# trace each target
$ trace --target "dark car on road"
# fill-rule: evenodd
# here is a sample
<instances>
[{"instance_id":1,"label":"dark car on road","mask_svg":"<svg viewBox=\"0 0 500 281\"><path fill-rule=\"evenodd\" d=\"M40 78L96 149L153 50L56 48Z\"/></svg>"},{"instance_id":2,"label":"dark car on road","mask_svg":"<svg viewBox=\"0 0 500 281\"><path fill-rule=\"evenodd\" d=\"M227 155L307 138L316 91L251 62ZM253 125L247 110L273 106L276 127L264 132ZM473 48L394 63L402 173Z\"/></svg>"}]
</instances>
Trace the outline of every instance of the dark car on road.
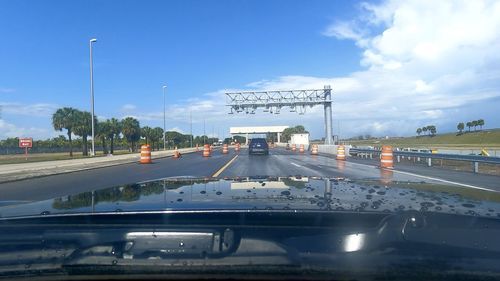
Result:
<instances>
[{"instance_id":1,"label":"dark car on road","mask_svg":"<svg viewBox=\"0 0 500 281\"><path fill-rule=\"evenodd\" d=\"M251 139L249 146L249 154L261 154L268 155L269 153L269 148L266 139L262 138L253 138L255 139Z\"/></svg>"}]
</instances>

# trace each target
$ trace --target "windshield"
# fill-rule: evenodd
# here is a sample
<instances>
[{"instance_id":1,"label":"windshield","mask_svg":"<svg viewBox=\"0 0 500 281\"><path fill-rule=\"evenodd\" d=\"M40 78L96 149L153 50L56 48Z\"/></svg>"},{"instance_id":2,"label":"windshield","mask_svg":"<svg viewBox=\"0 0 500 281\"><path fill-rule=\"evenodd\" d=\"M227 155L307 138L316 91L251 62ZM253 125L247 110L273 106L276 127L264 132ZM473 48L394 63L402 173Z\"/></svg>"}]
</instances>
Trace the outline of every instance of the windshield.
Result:
<instances>
[{"instance_id":1,"label":"windshield","mask_svg":"<svg viewBox=\"0 0 500 281\"><path fill-rule=\"evenodd\" d=\"M500 278L500 271L491 262L500 257L498 241L500 217L500 118L496 111L500 104L500 1L337 1L317 0L195 1L95 1L2 1L0 61L0 278L71 276L83 279L105 277L99 265L120 265L109 276L135 278L144 273L173 278L264 278L347 279L452 278ZM57 250L57 258L42 253L45 249ZM401 270L389 276L390 268Z\"/></svg>"}]
</instances>

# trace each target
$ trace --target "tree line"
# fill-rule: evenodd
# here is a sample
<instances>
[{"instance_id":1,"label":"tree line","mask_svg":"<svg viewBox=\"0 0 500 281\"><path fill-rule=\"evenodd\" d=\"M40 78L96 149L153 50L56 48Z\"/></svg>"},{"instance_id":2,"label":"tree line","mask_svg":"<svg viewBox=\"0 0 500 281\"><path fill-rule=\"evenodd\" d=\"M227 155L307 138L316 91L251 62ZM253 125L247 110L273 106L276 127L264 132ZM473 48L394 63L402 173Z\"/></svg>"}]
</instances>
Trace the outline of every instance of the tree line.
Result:
<instances>
[{"instance_id":1,"label":"tree line","mask_svg":"<svg viewBox=\"0 0 500 281\"><path fill-rule=\"evenodd\" d=\"M468 127L468 131L470 132L472 127L474 127L474 131L476 131L476 129L479 125L481 131L483 129L481 128L485 125L485 121L483 119L479 119L479 120L470 121L465 123L461 122L457 124L457 130L458 130L460 134L462 134L466 126Z\"/></svg>"},{"instance_id":2,"label":"tree line","mask_svg":"<svg viewBox=\"0 0 500 281\"><path fill-rule=\"evenodd\" d=\"M102 121L98 121L94 116L94 131L96 139L100 139L104 154L108 153L107 141L109 141L109 153L114 154L114 140L122 135L126 140L129 147L129 151L135 151L135 147L141 136L141 130L139 121L132 117L128 117L121 120L113 118ZM80 136L82 140L82 154L88 156L88 138L92 133L92 116L90 112L84 111L69 107L64 107L57 110L52 116L52 124L54 129L60 131L66 130L69 143L70 152L70 156L73 156L73 144L72 135ZM162 136L164 130L161 130L160 137Z\"/></svg>"},{"instance_id":3,"label":"tree line","mask_svg":"<svg viewBox=\"0 0 500 281\"><path fill-rule=\"evenodd\" d=\"M281 135L281 142L287 142L291 139L291 135L294 134L305 134L309 132L307 131L306 131L304 126L302 125L296 125L296 126L288 128L285 129Z\"/></svg>"},{"instance_id":4,"label":"tree line","mask_svg":"<svg viewBox=\"0 0 500 281\"><path fill-rule=\"evenodd\" d=\"M180 148L213 143L219 139L203 135L194 137L190 134L184 134L174 131L170 131L164 132L163 128L157 127L153 128L148 126L141 127L139 121L132 117L127 117L120 120L115 118L112 118L100 121L94 118L94 129L96 150L102 150L104 154L113 153L117 146L121 148L125 147L131 152L135 152L138 146L144 144L150 144L153 150L158 150L163 148L163 136L165 133L166 147L172 147L176 146ZM56 109L56 111L52 116L52 124L54 129L58 131L64 131L66 136L62 135L51 139L33 141L33 146L37 151L44 147L48 150L65 149L69 148L69 155L73 156L74 146L80 146L83 155L88 155L89 149L89 138L92 134L92 118L90 112L84 111L69 107ZM0 140L0 149L9 153L18 151L18 138L8 138L4 140ZM244 143L245 137L238 138ZM73 136L79 137L74 140Z\"/></svg>"},{"instance_id":5,"label":"tree line","mask_svg":"<svg viewBox=\"0 0 500 281\"><path fill-rule=\"evenodd\" d=\"M437 130L435 125L427 125L429 126L420 127L422 128L417 128L416 132L419 137L422 133L432 136L434 136L437 132Z\"/></svg>"},{"instance_id":6,"label":"tree line","mask_svg":"<svg viewBox=\"0 0 500 281\"><path fill-rule=\"evenodd\" d=\"M163 147L163 138L165 134L166 145L170 147L175 146L180 148L198 145L209 144L216 142L218 138L210 138L206 135L193 137L191 134L184 134L174 131L165 131L159 127L152 128L148 126L141 127L139 121L132 117L127 117L121 120L115 118L99 121L94 118L95 126L95 135L101 146L104 153L108 154L108 142L109 144L109 153L114 154L115 139L124 140L130 152L134 152L139 144L150 144L153 148L158 150ZM72 157L72 134L81 137L83 154L88 156L88 138L91 134L91 113L69 107L65 107L57 110L52 117L53 128L60 131L65 130L68 137L70 152Z\"/></svg>"}]
</instances>

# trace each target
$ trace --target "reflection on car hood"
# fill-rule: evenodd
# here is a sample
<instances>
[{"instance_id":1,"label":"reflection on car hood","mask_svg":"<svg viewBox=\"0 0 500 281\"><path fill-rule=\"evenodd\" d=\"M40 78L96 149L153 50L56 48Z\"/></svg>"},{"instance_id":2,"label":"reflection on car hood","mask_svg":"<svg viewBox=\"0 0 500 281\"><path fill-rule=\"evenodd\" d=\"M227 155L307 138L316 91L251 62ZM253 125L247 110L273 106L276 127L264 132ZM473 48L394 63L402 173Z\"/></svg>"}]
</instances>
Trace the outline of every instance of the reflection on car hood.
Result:
<instances>
[{"instance_id":1,"label":"reflection on car hood","mask_svg":"<svg viewBox=\"0 0 500 281\"><path fill-rule=\"evenodd\" d=\"M37 202L0 207L0 217L4 218L24 216L103 212L205 210L267 210L383 212L391 213L410 210L490 217L500 217L500 193L468 189L453 186L405 182L394 182L383 184L367 181L354 181L338 178L310 178L298 177L270 177L225 179L221 180L207 179L170 178L166 179L120 186L98 190Z\"/></svg>"}]
</instances>

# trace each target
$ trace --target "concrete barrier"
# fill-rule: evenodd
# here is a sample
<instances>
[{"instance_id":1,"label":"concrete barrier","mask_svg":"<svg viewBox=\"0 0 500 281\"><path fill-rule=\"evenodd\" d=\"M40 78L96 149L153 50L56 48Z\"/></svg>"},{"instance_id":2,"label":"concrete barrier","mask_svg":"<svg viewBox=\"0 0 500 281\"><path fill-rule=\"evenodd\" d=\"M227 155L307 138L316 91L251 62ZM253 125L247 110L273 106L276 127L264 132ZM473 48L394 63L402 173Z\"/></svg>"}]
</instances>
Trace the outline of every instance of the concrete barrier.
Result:
<instances>
[{"instance_id":1,"label":"concrete barrier","mask_svg":"<svg viewBox=\"0 0 500 281\"><path fill-rule=\"evenodd\" d=\"M319 146L318 144L318 152L321 153L335 155L337 155L338 145L325 145L320 144ZM345 149L345 154L348 158L350 151L351 145L344 145Z\"/></svg>"},{"instance_id":2,"label":"concrete barrier","mask_svg":"<svg viewBox=\"0 0 500 281\"><path fill-rule=\"evenodd\" d=\"M129 154L83 158L78 159L60 160L36 162L13 164L8 164L0 165L0 183L30 178L71 172L105 167L129 163L139 162L140 158L140 153L132 153ZM151 158L154 159L173 156L175 150L169 150L165 151L151 151ZM177 150L182 154L196 152L196 148L184 148Z\"/></svg>"}]
</instances>

